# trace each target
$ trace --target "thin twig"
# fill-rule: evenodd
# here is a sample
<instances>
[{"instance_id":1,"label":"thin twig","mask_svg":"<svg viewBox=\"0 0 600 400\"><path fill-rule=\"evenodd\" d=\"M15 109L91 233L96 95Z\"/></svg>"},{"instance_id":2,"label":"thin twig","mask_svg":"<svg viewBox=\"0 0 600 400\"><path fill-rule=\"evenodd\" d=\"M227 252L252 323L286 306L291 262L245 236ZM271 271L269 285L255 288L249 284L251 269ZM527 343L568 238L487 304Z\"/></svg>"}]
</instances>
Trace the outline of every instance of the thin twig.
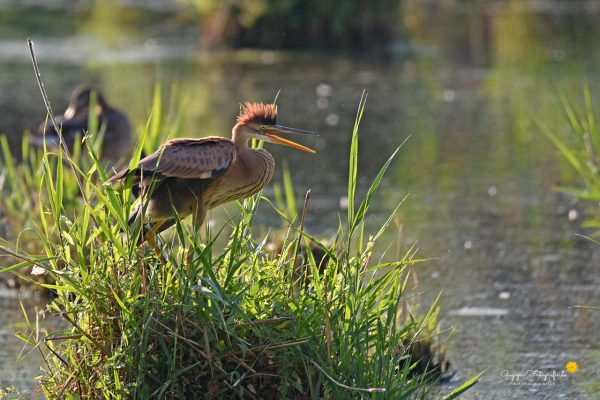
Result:
<instances>
[{"instance_id":1,"label":"thin twig","mask_svg":"<svg viewBox=\"0 0 600 400\"><path fill-rule=\"evenodd\" d=\"M328 307L328 277L326 273L324 278L323 293L323 305L324 309L325 329L325 336L327 348L327 352L328 360L332 359L331 358L332 350L332 341L331 326L330 313Z\"/></svg>"},{"instance_id":2,"label":"thin twig","mask_svg":"<svg viewBox=\"0 0 600 400\"><path fill-rule=\"evenodd\" d=\"M61 317L63 318L73 326L95 345L105 356L109 357L111 356L111 352L104 346L95 339L88 333L76 322L65 313L60 313Z\"/></svg>"},{"instance_id":3,"label":"thin twig","mask_svg":"<svg viewBox=\"0 0 600 400\"><path fill-rule=\"evenodd\" d=\"M68 363L47 343L50 341L52 341L53 340L46 337L43 340L44 343L48 350L54 354L65 366L68 366ZM45 362L46 361L46 357L44 357Z\"/></svg>"},{"instance_id":4,"label":"thin twig","mask_svg":"<svg viewBox=\"0 0 600 400\"><path fill-rule=\"evenodd\" d=\"M574 306L569 306L566 308L578 308L585 309L600 310L600 308L598 307L583 305L576 305Z\"/></svg>"},{"instance_id":5,"label":"thin twig","mask_svg":"<svg viewBox=\"0 0 600 400\"><path fill-rule=\"evenodd\" d=\"M232 359L237 363L246 369L246 370L255 374L257 373L252 367L238 357L236 356L231 356ZM244 374L245 376L247 374L245 372L237 381L233 383L234 387L238 385L244 378Z\"/></svg>"},{"instance_id":6,"label":"thin twig","mask_svg":"<svg viewBox=\"0 0 600 400\"><path fill-rule=\"evenodd\" d=\"M50 103L49 98L46 92L41 78L41 74L38 65L34 50L34 44L31 38L27 37L27 41L29 48L32 62L36 78L48 115L59 138L59 143L60 147L64 153L69 165L72 170L82 196L87 205L89 204L85 190L72 159L71 154L64 139L63 135L56 122Z\"/></svg>"},{"instance_id":7,"label":"thin twig","mask_svg":"<svg viewBox=\"0 0 600 400\"><path fill-rule=\"evenodd\" d=\"M233 356L232 358L242 366L248 370L248 371L253 373L254 374L258 374L258 372L256 371L249 365L237 356ZM236 386L235 383L234 386ZM240 380L241 382L241 379Z\"/></svg>"},{"instance_id":8,"label":"thin twig","mask_svg":"<svg viewBox=\"0 0 600 400\"><path fill-rule=\"evenodd\" d=\"M307 214L308 206L308 202L310 198L311 190L310 188L306 191L302 214L301 217L301 223L300 228L301 232L303 232L305 224L305 219Z\"/></svg>"},{"instance_id":9,"label":"thin twig","mask_svg":"<svg viewBox=\"0 0 600 400\"><path fill-rule=\"evenodd\" d=\"M204 340L204 341L206 352L208 363L211 373L211 375L214 375L212 360L212 357L210 345L208 335L206 328L202 329ZM188 321L184 318L184 322Z\"/></svg>"},{"instance_id":10,"label":"thin twig","mask_svg":"<svg viewBox=\"0 0 600 400\"><path fill-rule=\"evenodd\" d=\"M257 346L252 348L248 348L244 350L246 353L253 354L259 351L270 350L292 346L297 345L308 343L309 337L305 337L295 340L290 340L281 342L274 344ZM232 351L232 352L225 354L224 357L230 357L238 355L243 353L243 351Z\"/></svg>"},{"instance_id":11,"label":"thin twig","mask_svg":"<svg viewBox=\"0 0 600 400\"><path fill-rule=\"evenodd\" d=\"M66 380L59 391L58 394L57 398L62 398L63 393L64 393L67 388L71 383L74 378L74 374L71 374Z\"/></svg>"},{"instance_id":12,"label":"thin twig","mask_svg":"<svg viewBox=\"0 0 600 400\"><path fill-rule=\"evenodd\" d=\"M41 265L31 258L27 256L17 253L3 246L0 246L0 252L3 252L16 258L30 263L35 266L37 266L41 268L46 269L46 268Z\"/></svg>"},{"instance_id":13,"label":"thin twig","mask_svg":"<svg viewBox=\"0 0 600 400\"><path fill-rule=\"evenodd\" d=\"M242 323L235 325L235 329L240 329L248 327L253 327L258 325L269 324L276 324L287 321L291 321L295 320L295 318L291 316L287 316L285 317L276 317L272 318L255 320L244 323Z\"/></svg>"},{"instance_id":14,"label":"thin twig","mask_svg":"<svg viewBox=\"0 0 600 400\"><path fill-rule=\"evenodd\" d=\"M199 344L194 341L175 332L170 328L155 318L153 318L154 322L155 322L163 328L170 334L189 345L193 348L204 358L210 363L212 362L211 356L205 352ZM222 374L227 374L227 372L219 366L215 364L215 366ZM160 334L165 335L162 332L152 327L149 328Z\"/></svg>"},{"instance_id":15,"label":"thin twig","mask_svg":"<svg viewBox=\"0 0 600 400\"><path fill-rule=\"evenodd\" d=\"M71 335L62 335L47 337L43 340L55 341L56 340L61 340L78 339L82 337L84 335L80 334L73 334Z\"/></svg>"},{"instance_id":16,"label":"thin twig","mask_svg":"<svg viewBox=\"0 0 600 400\"><path fill-rule=\"evenodd\" d=\"M167 332L175 337L191 346L195 350L204 358L210 363L211 362L210 358L197 343L190 339L180 335L173 331L165 325L159 321L153 318L153 320L167 330ZM151 326L148 328L155 332L165 337L166 337L165 333L158 330ZM214 366L223 374L227 376L229 375L223 368L218 365ZM233 386L224 378L223 383L233 390Z\"/></svg>"},{"instance_id":17,"label":"thin twig","mask_svg":"<svg viewBox=\"0 0 600 400\"><path fill-rule=\"evenodd\" d=\"M310 198L311 191L309 188L306 193L301 217L300 228L297 240L295 246L293 259L291 265L291 281L290 292L291 290L295 300L297 300L299 293L300 282L300 278L297 266L297 261L298 253L304 230L305 220L308 208L308 202Z\"/></svg>"},{"instance_id":18,"label":"thin twig","mask_svg":"<svg viewBox=\"0 0 600 400\"><path fill-rule=\"evenodd\" d=\"M314 360L310 359L310 363L314 365L319 371L333 383L338 386L347 390L363 392L370 393L382 392L386 392L386 388L359 388L350 386L343 384L335 379L325 371L322 367L317 364Z\"/></svg>"}]
</instances>

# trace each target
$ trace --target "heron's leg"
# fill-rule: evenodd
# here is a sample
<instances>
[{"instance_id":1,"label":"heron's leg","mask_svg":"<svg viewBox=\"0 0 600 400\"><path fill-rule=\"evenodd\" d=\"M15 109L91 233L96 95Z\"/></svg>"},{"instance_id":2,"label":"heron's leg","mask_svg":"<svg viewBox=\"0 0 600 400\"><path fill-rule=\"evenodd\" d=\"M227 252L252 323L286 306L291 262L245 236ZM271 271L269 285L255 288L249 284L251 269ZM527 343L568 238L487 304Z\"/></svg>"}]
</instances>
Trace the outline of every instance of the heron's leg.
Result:
<instances>
[{"instance_id":1,"label":"heron's leg","mask_svg":"<svg viewBox=\"0 0 600 400\"><path fill-rule=\"evenodd\" d=\"M195 232L199 232L201 227L202 226L204 222L206 217L207 211L205 207L201 205L197 205L199 206L194 207L192 218L192 225Z\"/></svg>"},{"instance_id":2,"label":"heron's leg","mask_svg":"<svg viewBox=\"0 0 600 400\"><path fill-rule=\"evenodd\" d=\"M151 225L147 225L143 227L143 238L154 250L155 254L159 257L163 264L167 264L168 256L161 250L162 244L160 239L161 238L157 236L158 230L165 221L161 221ZM142 289L143 293L147 293L148 282L147 269L146 271L145 263L143 263L141 272L142 278ZM159 248L159 242L161 245Z\"/></svg>"},{"instance_id":3,"label":"heron's leg","mask_svg":"<svg viewBox=\"0 0 600 400\"><path fill-rule=\"evenodd\" d=\"M145 239L149 244L155 251L156 255L160 257L162 262L166 264L168 257L166 254L164 254L161 248L164 247L163 244L158 236L158 232L160 232L161 225L164 225L167 220L161 220L163 221L158 221L151 226L145 233Z\"/></svg>"},{"instance_id":4,"label":"heron's leg","mask_svg":"<svg viewBox=\"0 0 600 400\"><path fill-rule=\"evenodd\" d=\"M144 237L143 239L149 243L152 247L156 248L157 244L157 233L160 227L160 226L164 224L164 221L159 221L151 225L149 225L149 228L144 230Z\"/></svg>"}]
</instances>

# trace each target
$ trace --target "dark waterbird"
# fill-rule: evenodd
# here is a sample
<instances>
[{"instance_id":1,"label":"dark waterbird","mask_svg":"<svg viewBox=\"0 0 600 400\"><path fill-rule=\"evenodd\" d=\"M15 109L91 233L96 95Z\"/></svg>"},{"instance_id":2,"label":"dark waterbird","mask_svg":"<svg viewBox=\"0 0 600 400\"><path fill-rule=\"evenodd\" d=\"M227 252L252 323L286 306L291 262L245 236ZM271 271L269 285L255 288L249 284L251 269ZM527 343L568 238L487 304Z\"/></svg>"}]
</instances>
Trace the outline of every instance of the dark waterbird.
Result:
<instances>
[{"instance_id":1,"label":"dark waterbird","mask_svg":"<svg viewBox=\"0 0 600 400\"><path fill-rule=\"evenodd\" d=\"M85 85L78 87L72 92L68 106L62 115L55 118L57 124L70 151L72 151L77 137L81 138L90 130L88 125L90 110L90 103L93 92L95 94L95 115L97 120L99 132L103 134L101 159L116 161L123 157L129 151L132 138L130 125L126 116L122 113L109 105L102 94L93 87ZM59 137L52 123L48 121L40 125L37 135L30 138L31 145L43 146L45 136L46 145L50 147L59 147Z\"/></svg>"},{"instance_id":2,"label":"dark waterbird","mask_svg":"<svg viewBox=\"0 0 600 400\"><path fill-rule=\"evenodd\" d=\"M132 183L141 189L143 202L138 203L130 218L130 224L140 217L143 209L150 224L146 229L151 237L175 223L174 209L181 219L192 214L194 227L197 231L203 223L208 210L225 203L248 197L260 191L271 179L275 164L274 157L264 149L252 149L248 142L252 139L256 139L288 146L312 153L316 151L280 137L275 133L302 134L315 135L313 133L276 124L277 106L272 104L254 103L245 103L241 107L237 122L232 131L232 140L221 137L191 138L181 138L169 140L154 153L141 160L135 169L124 169L106 181L110 184L131 177Z\"/></svg>"}]
</instances>

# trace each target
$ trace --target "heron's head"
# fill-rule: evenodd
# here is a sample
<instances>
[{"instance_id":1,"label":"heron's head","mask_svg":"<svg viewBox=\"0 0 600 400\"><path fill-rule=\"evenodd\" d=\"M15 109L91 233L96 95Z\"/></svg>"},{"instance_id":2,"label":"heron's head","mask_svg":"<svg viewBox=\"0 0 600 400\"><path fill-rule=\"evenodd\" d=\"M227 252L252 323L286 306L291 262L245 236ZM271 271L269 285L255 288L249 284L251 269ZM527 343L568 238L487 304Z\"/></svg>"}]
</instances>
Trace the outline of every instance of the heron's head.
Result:
<instances>
[{"instance_id":1,"label":"heron's head","mask_svg":"<svg viewBox=\"0 0 600 400\"><path fill-rule=\"evenodd\" d=\"M95 103L101 110L107 107L106 101L100 92L96 90L93 86L85 85L81 85L74 89L70 97L69 105L65 113L65 117L70 118L81 112L86 112L89 107L92 94L95 94Z\"/></svg>"},{"instance_id":2,"label":"heron's head","mask_svg":"<svg viewBox=\"0 0 600 400\"><path fill-rule=\"evenodd\" d=\"M312 153L316 151L291 141L275 135L278 133L289 134L301 134L316 135L315 133L279 125L276 123L277 113L277 106L273 104L255 103L242 103L240 113L237 119L237 123L234 129L234 135L239 135L243 138L249 139L252 138L272 143L276 143Z\"/></svg>"}]
</instances>

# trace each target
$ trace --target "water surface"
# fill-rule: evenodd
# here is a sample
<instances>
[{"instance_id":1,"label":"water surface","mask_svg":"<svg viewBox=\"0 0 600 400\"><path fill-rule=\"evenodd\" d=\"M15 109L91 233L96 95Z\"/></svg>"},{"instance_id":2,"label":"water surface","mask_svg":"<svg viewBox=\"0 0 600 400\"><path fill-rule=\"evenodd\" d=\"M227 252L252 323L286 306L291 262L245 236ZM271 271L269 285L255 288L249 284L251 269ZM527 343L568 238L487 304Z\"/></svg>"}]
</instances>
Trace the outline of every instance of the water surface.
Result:
<instances>
[{"instance_id":1,"label":"water surface","mask_svg":"<svg viewBox=\"0 0 600 400\"><path fill-rule=\"evenodd\" d=\"M318 53L283 52L266 50L201 51L186 27L175 40L151 23L141 34L123 24L103 27L95 15L51 35L33 34L45 82L56 110L63 106L72 87L85 80L99 83L115 106L126 108L135 126L141 129L148 114L154 82L187 98L181 136L228 135L241 100L271 101L279 90L280 123L319 132L314 156L268 145L280 167L273 181L279 181L282 163L289 165L299 200L307 188L313 189L307 229L326 238L335 232L345 193L347 154L356 108L363 89L370 94L361 128L359 173L361 194L394 148L410 136L393 165L370 216L371 229L376 229L405 195L410 194L379 250L391 255L418 241L420 257L432 258L417 268L419 298L427 305L443 289L440 305L442 327L456 327L447 340L447 356L457 374L444 388L453 386L484 370L484 379L464 397L468 399L589 398L598 388L600 318L595 312L569 307L580 304L600 305L599 246L577 235L586 207L553 190L556 185L574 182L574 176L545 137L538 124L550 127L558 134L567 133L558 95L559 90L578 100L584 83L589 85L596 103L600 105L598 77L597 25L600 9L597 2L523 2L476 2L444 6L423 6L407 1L404 19L408 37L399 38L387 60ZM33 128L44 116L24 41L15 34L0 41L0 106L6 111L0 128L16 141L23 128ZM502 373L535 370L561 372L570 359L580 364L578 372L543 385L535 378L527 385L512 385ZM24 388L40 368L32 358L30 369L16 375L2 372L0 383ZM0 354L0 371L9 371L20 348L10 336L2 335L8 350ZM8 300L2 316L11 321L22 318L16 300ZM258 221L264 224L279 223L275 214L266 207ZM111 40L99 40L98 29L111 30Z\"/></svg>"}]
</instances>

